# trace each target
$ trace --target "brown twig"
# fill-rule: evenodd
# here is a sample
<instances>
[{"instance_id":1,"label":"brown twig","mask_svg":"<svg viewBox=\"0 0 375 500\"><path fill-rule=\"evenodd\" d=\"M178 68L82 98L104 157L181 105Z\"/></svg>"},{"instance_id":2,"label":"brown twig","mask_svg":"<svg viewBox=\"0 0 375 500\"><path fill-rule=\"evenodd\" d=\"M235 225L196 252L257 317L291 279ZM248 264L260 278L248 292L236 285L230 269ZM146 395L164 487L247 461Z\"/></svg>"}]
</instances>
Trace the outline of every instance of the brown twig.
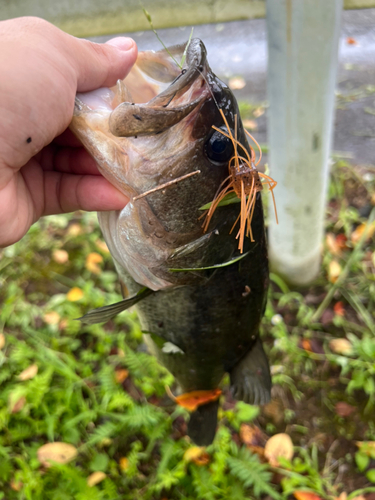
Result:
<instances>
[{"instance_id":1,"label":"brown twig","mask_svg":"<svg viewBox=\"0 0 375 500\"><path fill-rule=\"evenodd\" d=\"M201 173L200 169L190 173L182 176L149 190L133 198L133 202L144 197L148 195L163 189L175 184L181 181L191 177L197 174Z\"/></svg>"}]
</instances>

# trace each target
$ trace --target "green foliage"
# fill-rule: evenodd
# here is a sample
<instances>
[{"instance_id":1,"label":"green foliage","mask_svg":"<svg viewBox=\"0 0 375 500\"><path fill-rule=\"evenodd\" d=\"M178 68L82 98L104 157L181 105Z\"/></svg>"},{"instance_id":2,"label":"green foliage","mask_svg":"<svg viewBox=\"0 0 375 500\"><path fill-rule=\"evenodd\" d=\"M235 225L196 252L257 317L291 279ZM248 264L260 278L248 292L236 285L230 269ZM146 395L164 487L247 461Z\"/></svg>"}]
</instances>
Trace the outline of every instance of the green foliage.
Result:
<instances>
[{"instance_id":1,"label":"green foliage","mask_svg":"<svg viewBox=\"0 0 375 500\"><path fill-rule=\"evenodd\" d=\"M325 298L335 285L325 278L333 257L348 271L342 284L335 288L330 304L310 299L305 292L291 290L280 277L271 274L272 286L262 329L270 355L277 402L282 400L281 420L244 403L234 403L224 389L216 439L207 449L207 464L188 460L185 454L191 445L184 435L184 420L189 416L185 410L173 406L165 397L165 385L173 386L173 377L144 350L141 328L134 312L126 311L104 325L82 326L76 319L90 310L120 300L120 290L110 256L103 246L95 215L87 214L46 218L33 226L27 236L17 244L0 251L0 331L5 335L5 345L0 352L0 497L7 500L134 499L186 499L239 500L262 497L285 498L297 489L306 489L328 499L336 498L347 487L336 483L337 472L332 464L342 464L367 483L367 487L351 494L370 491L375 480L372 463L375 458L371 443L375 438L375 428L371 418L375 400L375 345L372 321L375 306L374 257L373 239L367 240L360 249L350 239L354 228L366 220L343 197L348 182L353 182L353 176L343 164L334 170L330 190L331 202L327 224L329 233L346 235L347 246L338 257L326 249L323 258L323 274L308 293L315 298L319 293ZM296 446L296 457L289 461L280 459L280 466L274 470L241 442L241 428L253 422L270 432L289 432ZM38 461L38 448L53 441L69 443L77 447L78 455L72 462L45 468ZM314 432L351 445L351 451L333 459L328 446L319 453L310 434ZM92 251L102 255L101 272L97 274L86 268L86 259ZM339 416L335 405L343 400L356 409L355 419ZM330 341L344 336L350 345L350 350L338 353L331 349ZM37 365L38 373L29 380L20 380L19 375L31 365ZM94 486L87 486L89 474L100 471L107 477ZM75 286L84 292L81 299L71 302L66 295ZM331 308L339 300L344 303L346 316L338 316ZM60 263L53 255L56 250L66 250L69 260ZM128 370L129 376L121 383L116 381L116 370ZM353 453L353 440L369 441ZM321 317L327 310L333 318L329 323ZM314 417L309 416L315 403L320 407Z\"/></svg>"},{"instance_id":2,"label":"green foliage","mask_svg":"<svg viewBox=\"0 0 375 500\"><path fill-rule=\"evenodd\" d=\"M275 499L280 499L281 495L276 492L270 484L272 474L267 465L260 463L258 458L254 455L252 455L245 447L238 451L236 448L232 447L235 456L229 457L228 462L229 468L234 476L238 478L243 484L245 488L252 488L255 496L257 497L262 494L267 494Z\"/></svg>"}]
</instances>

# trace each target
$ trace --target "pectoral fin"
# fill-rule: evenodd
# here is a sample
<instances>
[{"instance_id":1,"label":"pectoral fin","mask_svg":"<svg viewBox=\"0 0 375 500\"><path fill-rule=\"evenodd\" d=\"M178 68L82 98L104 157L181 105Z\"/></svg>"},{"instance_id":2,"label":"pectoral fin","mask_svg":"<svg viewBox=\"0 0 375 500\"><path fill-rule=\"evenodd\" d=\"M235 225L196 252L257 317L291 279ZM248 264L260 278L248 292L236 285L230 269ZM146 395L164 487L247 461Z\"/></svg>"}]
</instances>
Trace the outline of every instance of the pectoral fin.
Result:
<instances>
[{"instance_id":1,"label":"pectoral fin","mask_svg":"<svg viewBox=\"0 0 375 500\"><path fill-rule=\"evenodd\" d=\"M155 292L147 288L143 288L134 296L113 304L95 309L90 311L83 316L77 319L86 324L93 324L105 322L125 310L131 307L151 294Z\"/></svg>"},{"instance_id":2,"label":"pectoral fin","mask_svg":"<svg viewBox=\"0 0 375 500\"><path fill-rule=\"evenodd\" d=\"M244 403L262 405L268 403L270 399L270 394L272 383L268 361L264 352L260 339L258 339L255 344L245 357L240 360L230 373L231 385L231 389L233 396L237 399L246 402Z\"/></svg>"}]
</instances>

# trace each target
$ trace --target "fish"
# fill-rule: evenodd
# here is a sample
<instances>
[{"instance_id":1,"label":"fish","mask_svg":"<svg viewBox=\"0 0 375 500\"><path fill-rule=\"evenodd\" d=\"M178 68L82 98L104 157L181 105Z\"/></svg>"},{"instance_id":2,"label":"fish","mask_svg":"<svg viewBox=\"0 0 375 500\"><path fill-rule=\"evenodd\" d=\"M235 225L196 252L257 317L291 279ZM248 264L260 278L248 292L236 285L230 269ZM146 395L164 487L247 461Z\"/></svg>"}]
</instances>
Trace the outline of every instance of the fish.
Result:
<instances>
[{"instance_id":1,"label":"fish","mask_svg":"<svg viewBox=\"0 0 375 500\"><path fill-rule=\"evenodd\" d=\"M113 259L125 297L122 301L89 312L80 320L89 324L105 321L131 306L136 308L148 349L173 375L179 386L180 396L170 396L191 411L187 434L199 446L209 445L215 437L221 391L219 386L226 372L230 377L230 390L234 398L250 404L266 404L270 399L271 379L268 361L259 336L260 323L265 311L269 278L266 236L260 190L254 192L251 225L251 238L243 238L241 250L233 228L239 215L239 204L220 204L210 216L209 224L204 224L202 208L214 200L228 176L228 165L235 154L236 145L228 136L228 127L242 148L252 155L252 151L247 141L236 100L230 89L210 69L204 43L195 37L189 43L158 51L140 52L136 63L128 76L113 87L77 95L71 129L94 158L102 175L130 199L122 210L98 213L99 224Z\"/></svg>"}]
</instances>

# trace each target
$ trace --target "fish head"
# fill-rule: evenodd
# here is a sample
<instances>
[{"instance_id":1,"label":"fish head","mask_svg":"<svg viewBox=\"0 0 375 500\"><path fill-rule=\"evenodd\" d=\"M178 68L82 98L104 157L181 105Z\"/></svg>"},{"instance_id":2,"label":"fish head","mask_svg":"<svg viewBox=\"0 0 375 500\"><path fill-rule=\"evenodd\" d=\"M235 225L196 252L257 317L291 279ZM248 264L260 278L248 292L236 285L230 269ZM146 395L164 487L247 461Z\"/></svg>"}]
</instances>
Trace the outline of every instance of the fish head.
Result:
<instances>
[{"instance_id":1,"label":"fish head","mask_svg":"<svg viewBox=\"0 0 375 500\"><path fill-rule=\"evenodd\" d=\"M205 46L200 39L192 39L189 44L157 52L140 52L136 64L127 77L114 87L77 95L74 115L71 128L95 159L102 174L129 198L129 203L121 211L99 213L99 221L106 241L119 271L123 270L141 285L158 290L174 284L184 284L197 278L187 273L173 273L169 270L178 257L196 267L209 264L212 259L212 234L217 234L225 222L219 216L211 222L212 230L208 235L203 232L200 208L214 199L219 188L228 176L228 162L235 152L232 141L212 126L228 133L220 111L224 112L228 124L240 143L249 151L235 98L229 88L214 75L209 66ZM182 68L176 63L185 53L186 57ZM233 235L231 249L237 246Z\"/></svg>"}]
</instances>

